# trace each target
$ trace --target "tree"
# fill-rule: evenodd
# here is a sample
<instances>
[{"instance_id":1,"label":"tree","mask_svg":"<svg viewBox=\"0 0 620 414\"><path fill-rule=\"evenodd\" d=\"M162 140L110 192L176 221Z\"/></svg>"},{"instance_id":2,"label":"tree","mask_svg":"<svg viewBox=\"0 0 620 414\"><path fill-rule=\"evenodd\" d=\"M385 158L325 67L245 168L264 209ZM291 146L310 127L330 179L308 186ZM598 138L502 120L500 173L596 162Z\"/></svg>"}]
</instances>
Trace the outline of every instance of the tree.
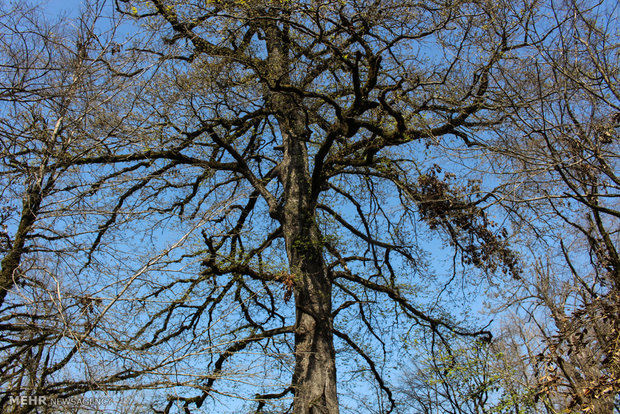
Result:
<instances>
[{"instance_id":1,"label":"tree","mask_svg":"<svg viewBox=\"0 0 620 414\"><path fill-rule=\"evenodd\" d=\"M413 364L413 369L405 370L403 382L399 390L404 394L404 412L478 414L485 413L540 413L542 407L535 402L536 387L530 375L528 358L523 357L523 348L524 344L516 333L510 336L504 334L505 338L495 338L491 341L475 341L456 338L447 345L442 345L427 354L428 358Z\"/></svg>"},{"instance_id":2,"label":"tree","mask_svg":"<svg viewBox=\"0 0 620 414\"><path fill-rule=\"evenodd\" d=\"M438 234L473 278L479 271L520 277L521 268L502 228L492 223L486 211L492 197L474 181L467 183L463 165L433 163L450 149L476 147L478 136L504 120L502 86L494 75L504 62L504 56L528 43L527 27L533 13L530 3L491 4L479 1L394 2L236 1L181 2L156 0L137 3L116 2L117 11L141 26L135 38L123 43L112 37L100 55L76 51L83 61L108 71L88 84L95 89L111 79L115 93L88 94L90 112L76 119L73 132L91 140L47 155L48 171L65 171L70 178L63 190L74 195L67 208L84 211L96 206L94 215L75 224L75 238L88 246L68 262L89 278L115 261L119 269L141 260L150 277L140 267L122 282L92 283L100 292L121 291L104 300L117 311L100 317L83 332L78 351L118 357L120 366L113 376L90 370L91 381L75 381L67 392L108 391L167 388L170 395L154 394L154 407L168 413L176 407L187 411L220 394L246 394L260 412L268 403L293 394L293 413L338 412L336 343L364 363L380 389L388 411L395 406L390 384L382 369L382 357L399 344L390 339L409 340L419 328L444 343L454 334L489 339L490 332L460 324L446 312L421 303L418 274L431 276L416 234ZM116 251L138 241L140 233L155 225L168 231L183 224L200 230L201 240L192 236L179 253L136 257ZM25 266L31 249L24 244L16 261L7 253L2 263L5 315L15 304L18 288L6 275L31 274L35 282L41 278ZM226 381L234 381L234 360L243 367L237 380L261 374L255 395L247 394L249 385L226 387ZM253 352L269 360L269 375L259 373ZM56 390L63 381L41 378L40 390ZM6 186L28 201L28 193L9 181ZM122 306L115 306L126 291L134 298ZM50 233L58 232L59 220L48 225ZM66 211L50 204L50 215ZM7 160L17 152L6 149ZM130 241L114 240L122 234Z\"/></svg>"},{"instance_id":3,"label":"tree","mask_svg":"<svg viewBox=\"0 0 620 414\"><path fill-rule=\"evenodd\" d=\"M467 145L469 133L495 122L494 107L485 99L491 92L489 74L506 51L514 47L510 20L522 17L498 15L498 9L473 2L414 5L386 2L371 4L344 3L338 4L267 2L250 5L241 2L181 3L154 1L126 12L149 20L158 31L167 30L162 42L170 47L166 52L150 47L154 56L172 56L175 61L170 67L187 100L178 103L178 119L165 119L179 129L207 139L208 168L227 172L236 186L243 181L252 187L252 196L234 213L220 219L232 223L217 236L207 236L203 275L224 276L249 296L259 289L248 286L280 280L285 289L283 300L295 296L295 324L266 329L265 325L279 310L259 300L253 305L267 312L244 310L247 325L260 332L241 339L242 344L294 332L295 358L292 386L295 412L337 411L334 335L369 362L381 385L382 381L372 360L350 336L334 326L333 317L356 305L363 316L369 312L363 304L379 295L395 302L406 315L437 332L457 329L443 318L429 316L410 304L398 282L397 265L401 262L416 266L415 252L401 229L414 225L416 208L431 229L443 230L470 263L493 271L501 267L517 276L516 260L501 238L492 231L478 199L463 194L473 189L453 189L437 166L426 171L419 161L402 153L452 134ZM421 71L423 59L411 55L424 39L439 44L455 55L438 58L432 71ZM262 254L276 255L279 241L284 241L286 271L271 271L263 266ZM197 140L185 141L184 146L135 157L170 159L190 153ZM378 188L398 194L404 212L395 220L383 210L391 201ZM268 219L265 235L254 242L242 232L257 228L257 216ZM200 396L178 398L186 404L202 403L210 391L211 382ZM498 25L477 31L476 24L491 18ZM356 255L349 247L361 242L365 253ZM345 202L355 213L335 209L337 202ZM344 233L353 239L348 245L334 238ZM486 46L476 58L466 52ZM484 44L480 37L491 35L495 42ZM253 314L264 315L265 322L257 323ZM123 154L108 161L125 160L129 155ZM461 29L455 37L446 27ZM339 298L335 312L332 307L333 297ZM368 194L361 194L357 186L365 186ZM362 231L350 220L359 220Z\"/></svg>"},{"instance_id":4,"label":"tree","mask_svg":"<svg viewBox=\"0 0 620 414\"><path fill-rule=\"evenodd\" d=\"M612 412L620 388L618 320L620 262L618 250L619 214L617 203L619 184L618 171L620 95L618 88L618 33L613 29L618 21L618 5L604 2L594 4L568 1L551 5L552 23L558 29L537 45L542 61L532 63L525 75L535 80L533 88L525 88L519 98L533 103L516 111L513 131L527 141L514 151L514 140L507 155L515 160L523 185L517 193L519 198L529 202L517 208L524 217L541 217L531 221L539 236L536 241L553 253L536 259L526 293L531 299L521 304L540 326L541 339L546 346L537 357L534 375L539 385L538 396L557 409L567 409L582 412Z\"/></svg>"},{"instance_id":5,"label":"tree","mask_svg":"<svg viewBox=\"0 0 620 414\"><path fill-rule=\"evenodd\" d=\"M2 103L0 126L2 165L0 174L3 209L0 284L2 359L0 365L2 388L18 394L27 390L35 394L71 359L75 351L63 352L67 337L79 342L99 304L82 286L65 293L67 263L72 263L80 248L80 235L72 231L72 226L80 221L80 215L69 212L75 199L70 194L79 177L73 175L75 155L89 145L88 138L75 135L75 124L92 112L91 101L83 100L86 95L95 95L92 79L102 75L88 60L87 49L93 49L94 37L90 34L98 12L93 9L80 21L76 33L68 33L42 19L37 10L25 4L2 7L2 69L0 81L0 99ZM0 403L6 413L9 396L5 392Z\"/></svg>"},{"instance_id":6,"label":"tree","mask_svg":"<svg viewBox=\"0 0 620 414\"><path fill-rule=\"evenodd\" d=\"M54 24L44 17L40 8L22 4L3 5L0 19L2 68L0 74L0 132L1 144L0 191L2 195L0 297L0 411L18 413L31 412L39 408L14 403L12 397L44 396L49 399L88 396L90 392L140 389L158 386L162 380L146 377L157 369L162 375L171 364L181 367L186 353L200 352L199 346L158 353L156 358L124 341L143 327L144 307L128 299L140 291L140 281L154 271L164 272L176 251L204 226L204 220L187 220L183 233L168 234L167 245L148 243L148 233L157 231L158 223L148 223L149 229L143 229L142 249L137 244L128 248L131 238L126 236L117 243L102 243L101 238L105 232L117 238L132 216L148 221L155 213L135 203L126 209L124 203L136 202L130 197L154 179L136 174L140 164L128 169L94 168L83 160L117 150L114 133L133 104L118 93L132 88L129 80L139 61L125 60L111 71L124 45L117 42L116 33L121 21L103 17L103 4L95 3L84 5L81 16L70 24L61 21ZM112 410L116 405L111 399L73 410L96 409L100 404ZM147 395L135 403L148 405L151 397ZM224 206L213 203L213 214ZM139 384L129 382L136 377L142 378ZM149 255L137 256L144 249Z\"/></svg>"},{"instance_id":7,"label":"tree","mask_svg":"<svg viewBox=\"0 0 620 414\"><path fill-rule=\"evenodd\" d=\"M618 233L618 135L620 124L618 37L618 5L610 2L561 1L541 4L536 22L529 22L529 45L504 58L514 64L504 66L495 74L506 88L505 123L494 126L495 133L477 142L487 149L491 163L482 170L496 173L496 182L513 184L498 187L497 198L506 210L502 216L513 222L513 244L523 246L521 258L524 268L521 280L511 284L502 281L492 313L509 316L493 343L493 349L505 355L519 355L521 362L484 371L488 375L499 374L504 380L495 382L505 395L515 396L504 408L507 412L609 412L619 412L617 396L620 391L618 364ZM433 397L434 404L446 401L446 396L461 395L471 380L478 380L479 365L475 365L460 382L444 374L445 351L422 370L422 378L433 379L435 387L423 388L419 382L407 388L407 393L438 390L444 393ZM458 356L471 351L470 347L452 349L448 362L466 366ZM498 409L498 399L489 398L480 410L491 413ZM468 400L456 400L455 410L471 411ZM480 358L465 358L470 364Z\"/></svg>"},{"instance_id":8,"label":"tree","mask_svg":"<svg viewBox=\"0 0 620 414\"><path fill-rule=\"evenodd\" d=\"M496 129L499 138L488 142L488 149L496 154L495 162L508 168L500 170L516 184L503 195L503 202L529 250L524 279L506 295L505 307L515 309L514 319L531 334L521 335L507 334L525 350L537 350L522 355L531 368L518 373L534 385L534 399L540 412L618 412L617 397L620 387L618 365L618 231L618 134L620 106L618 82L618 6L607 2L590 3L567 1L545 5L543 16L532 29L532 48L524 49L513 57L516 66L522 66L523 70L503 70L501 75L513 98L512 113L507 110L510 122Z\"/></svg>"}]
</instances>

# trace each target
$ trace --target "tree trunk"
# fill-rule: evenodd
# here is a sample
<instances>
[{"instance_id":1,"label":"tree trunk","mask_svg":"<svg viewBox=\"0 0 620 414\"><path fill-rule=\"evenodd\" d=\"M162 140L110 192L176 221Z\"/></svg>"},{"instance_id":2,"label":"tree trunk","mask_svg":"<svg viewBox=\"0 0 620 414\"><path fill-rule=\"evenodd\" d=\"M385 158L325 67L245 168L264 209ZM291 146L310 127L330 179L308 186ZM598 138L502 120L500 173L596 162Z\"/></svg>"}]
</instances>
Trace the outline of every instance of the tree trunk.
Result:
<instances>
[{"instance_id":1,"label":"tree trunk","mask_svg":"<svg viewBox=\"0 0 620 414\"><path fill-rule=\"evenodd\" d=\"M280 219L283 228L290 271L294 278L294 294L296 311L295 334L295 365L292 382L294 397L294 414L325 413L338 413L335 355L333 340L333 324L331 298L332 285L322 253L322 239L315 219L316 202L311 195L311 180L306 142L310 139L311 132L307 124L307 117L298 95L277 90L277 86L267 91L265 97L267 104L278 120L284 151L279 177L284 189L283 197L284 203ZM288 34L268 19L264 24L268 54L268 75L270 85L290 86Z\"/></svg>"},{"instance_id":2,"label":"tree trunk","mask_svg":"<svg viewBox=\"0 0 620 414\"><path fill-rule=\"evenodd\" d=\"M315 217L315 203L311 198L310 178L307 152L303 135L306 134L301 111L290 111L287 118L280 120L285 149L282 176L285 192L284 198L283 223L290 273L294 275L296 316L295 329L295 365L293 377L294 396L294 414L316 413L338 413L336 378L335 353L333 342L333 325L331 299L332 285L322 252L322 241Z\"/></svg>"},{"instance_id":3,"label":"tree trunk","mask_svg":"<svg viewBox=\"0 0 620 414\"><path fill-rule=\"evenodd\" d=\"M21 262L21 258L24 252L24 248L28 234L36 219L42 199L40 184L35 185L31 185L24 197L22 214L20 220L12 245L10 249L0 263L0 308L4 303L5 297L16 281L19 277L17 274L17 270Z\"/></svg>"},{"instance_id":4,"label":"tree trunk","mask_svg":"<svg viewBox=\"0 0 620 414\"><path fill-rule=\"evenodd\" d=\"M295 276L295 299L296 311L295 334L295 367L293 377L293 383L295 395L294 410L295 414L316 413L338 413L338 407L336 380L335 351L333 343L333 323L331 315L331 285L320 250L314 244L318 242L317 238L304 236L304 234L316 234L316 226L311 230L300 226L296 238L287 243L287 253L292 264L291 271ZM310 247L305 247L302 243L308 243Z\"/></svg>"}]
</instances>

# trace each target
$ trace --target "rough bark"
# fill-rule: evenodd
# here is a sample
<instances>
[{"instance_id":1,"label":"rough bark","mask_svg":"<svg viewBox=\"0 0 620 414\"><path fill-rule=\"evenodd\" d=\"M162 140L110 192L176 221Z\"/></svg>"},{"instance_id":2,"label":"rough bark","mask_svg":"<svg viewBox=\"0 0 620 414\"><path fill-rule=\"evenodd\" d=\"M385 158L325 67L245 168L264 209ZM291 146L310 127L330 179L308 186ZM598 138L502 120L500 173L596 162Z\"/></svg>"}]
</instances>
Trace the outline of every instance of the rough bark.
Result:
<instances>
[{"instance_id":1,"label":"rough bark","mask_svg":"<svg viewBox=\"0 0 620 414\"><path fill-rule=\"evenodd\" d=\"M295 367L293 377L293 387L295 395L294 413L338 413L336 381L335 352L333 342L333 329L331 295L332 291L331 281L322 255L321 238L315 219L315 207L310 197L310 177L304 143L292 134L286 134L283 173L286 194L283 218L287 252L291 274L294 275L295 287L296 320L295 325Z\"/></svg>"},{"instance_id":2,"label":"rough bark","mask_svg":"<svg viewBox=\"0 0 620 414\"><path fill-rule=\"evenodd\" d=\"M266 22L265 29L267 36L269 83L276 85L275 90L268 92L267 100L278 119L284 152L281 166L280 179L284 187L284 203L280 219L283 227L290 272L294 280L296 318L295 323L295 365L292 382L294 397L294 413L338 413L338 407L331 296L332 286L322 252L321 236L315 218L316 203L311 190L311 177L306 143L310 137L305 113L296 96L278 90L278 84L286 86L290 83L287 34L270 22Z\"/></svg>"}]
</instances>

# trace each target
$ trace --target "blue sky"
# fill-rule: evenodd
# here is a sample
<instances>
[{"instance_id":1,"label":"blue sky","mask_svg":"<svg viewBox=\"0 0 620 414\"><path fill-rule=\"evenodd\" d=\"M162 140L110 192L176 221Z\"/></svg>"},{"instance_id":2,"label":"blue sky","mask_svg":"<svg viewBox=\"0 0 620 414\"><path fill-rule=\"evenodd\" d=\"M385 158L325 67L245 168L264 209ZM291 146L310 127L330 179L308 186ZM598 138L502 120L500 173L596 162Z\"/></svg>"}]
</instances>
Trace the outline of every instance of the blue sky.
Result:
<instances>
[{"instance_id":1,"label":"blue sky","mask_svg":"<svg viewBox=\"0 0 620 414\"><path fill-rule=\"evenodd\" d=\"M59 15L66 14L69 16L77 16L79 12L82 1L78 0L48 0L41 3L49 12L49 17L54 17Z\"/></svg>"}]
</instances>

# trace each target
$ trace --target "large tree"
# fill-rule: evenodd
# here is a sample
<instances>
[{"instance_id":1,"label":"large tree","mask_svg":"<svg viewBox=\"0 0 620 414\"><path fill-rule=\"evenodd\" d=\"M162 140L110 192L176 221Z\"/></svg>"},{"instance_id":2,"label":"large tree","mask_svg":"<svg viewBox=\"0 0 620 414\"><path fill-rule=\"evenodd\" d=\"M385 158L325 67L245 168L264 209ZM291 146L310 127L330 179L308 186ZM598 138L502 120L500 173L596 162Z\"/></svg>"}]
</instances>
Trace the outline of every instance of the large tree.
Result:
<instances>
[{"instance_id":1,"label":"large tree","mask_svg":"<svg viewBox=\"0 0 620 414\"><path fill-rule=\"evenodd\" d=\"M21 244L7 232L7 253L2 263L3 316L18 306L19 282L39 277L24 265L38 236L52 242L69 239L89 245L67 263L76 268L76 278L95 278L80 315L95 313L65 361L82 352L83 360L112 354L121 361L115 374L88 369L89 377L63 388L59 378L41 380L39 392L168 388L166 401L155 401L166 413L178 406L188 411L221 393L241 395L254 385L257 410L292 393L294 413L338 412L336 346L366 365L388 410L396 404L382 366L385 355L424 331L439 342L456 335L490 338L490 332L464 325L433 304L424 305L423 285L432 286L433 270L420 239L437 234L453 252L454 272L465 271L473 280L480 271L519 277L520 267L502 229L491 222L485 210L492 199L476 181L460 177L473 163L448 160L460 149L479 145L479 135L503 121L506 102L504 86L494 77L506 57L529 42L528 23L533 13L529 3L437 0L421 2L383 1L296 2L280 1L170 1L116 2L115 9L136 24L121 27L132 39L106 42L102 53L95 53L104 42L81 42L76 50L81 61L107 72L103 79L119 88L113 93L83 93L91 109L74 117L75 122L48 137L72 144L45 154L45 171L61 171L69 176L60 193L71 197L52 197L47 211L55 218L74 210L92 212L86 219L75 221L71 238L51 235L67 222L35 213L27 230L47 225L45 232L29 236ZM155 237L154 226L170 236L181 227L180 254L133 255L127 245L145 241L142 232ZM8 179L6 186L24 200L23 217L28 216L29 192ZM96 279L111 261L118 278L115 283ZM89 138L80 145L59 138L77 136ZM3 154L8 169L15 151L8 148ZM91 91L98 91L102 80L90 78ZM268 360L266 372L256 367L262 358ZM235 388L226 382L248 382ZM162 248L160 240L147 245Z\"/></svg>"},{"instance_id":2,"label":"large tree","mask_svg":"<svg viewBox=\"0 0 620 414\"><path fill-rule=\"evenodd\" d=\"M189 136L187 140L170 140L174 147L137 154L117 154L104 162L116 162L127 159L165 159L200 165L219 177L218 183L233 199L241 188L250 188L249 199L219 219L226 224L218 235L205 235L206 248L202 275L237 291L247 327L257 332L246 336L235 348L286 333L294 333L294 367L290 389L295 395L294 412L338 412L334 335L369 362L385 392L389 394L370 356L333 319L356 307L360 315L371 314L372 302L393 301L403 314L436 332L457 329L445 318L425 313L415 307L402 284L408 280L405 269L417 269L416 247L407 231L423 220L431 229L443 231L465 260L484 269L518 273L515 257L506 247L502 237L492 232L473 188L454 188L438 167L424 165L424 159L410 155L456 136L451 144L471 145L469 135L498 121L490 75L505 53L515 47L518 22L530 15L527 6L518 11L476 2L403 3L399 2L352 3L224 2L200 3L154 1L125 9L140 19L146 19L158 30L154 37L161 46L145 46L146 52L168 60L165 68L178 83L179 100L172 106L168 95L160 97L166 123ZM285 302L294 295L295 315L293 324L274 304L272 296L255 295L261 284L276 281L283 283ZM212 380L206 390L194 397L179 396L179 400L200 405L210 392ZM263 257L279 257L284 269L269 269ZM277 315L281 326L267 328ZM194 155L197 143L203 148L201 156ZM286 254L285 260L277 253L281 245ZM181 210L192 195L178 203ZM234 352L222 354L222 363ZM430 45L443 48L440 55Z\"/></svg>"}]
</instances>

